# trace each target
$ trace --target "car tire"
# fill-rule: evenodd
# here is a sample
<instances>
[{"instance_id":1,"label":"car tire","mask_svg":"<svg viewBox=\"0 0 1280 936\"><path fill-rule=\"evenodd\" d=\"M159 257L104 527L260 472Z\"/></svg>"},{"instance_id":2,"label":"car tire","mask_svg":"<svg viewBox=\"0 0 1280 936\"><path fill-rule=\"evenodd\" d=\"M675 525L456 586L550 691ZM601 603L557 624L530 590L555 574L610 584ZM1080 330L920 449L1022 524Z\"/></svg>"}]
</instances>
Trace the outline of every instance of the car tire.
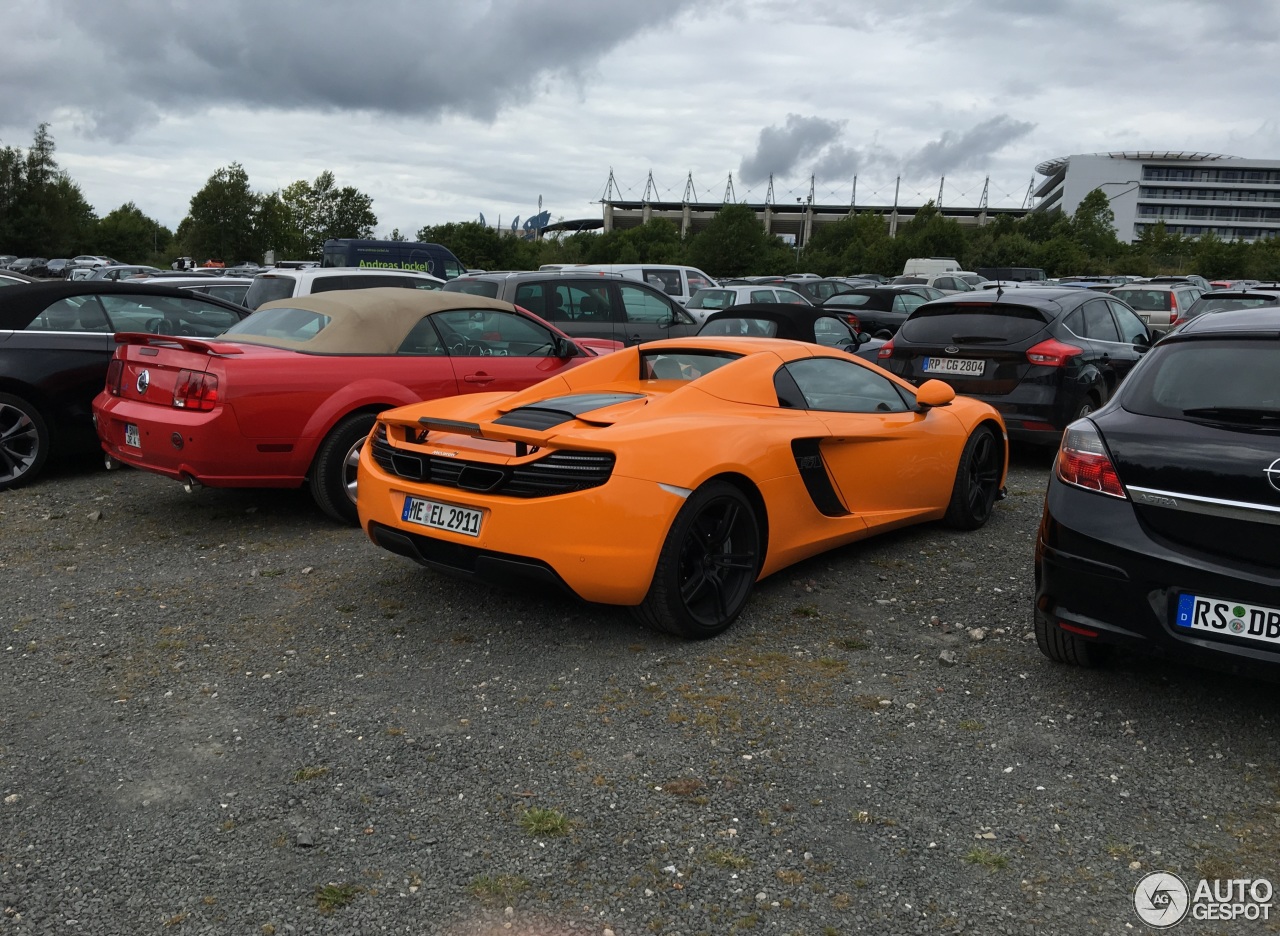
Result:
<instances>
[{"instance_id":1,"label":"car tire","mask_svg":"<svg viewBox=\"0 0 1280 936\"><path fill-rule=\"evenodd\" d=\"M51 440L47 424L37 408L24 399L10 394L0 393L0 490L17 487L34 479L39 473L46 461L50 450Z\"/></svg>"},{"instance_id":2,"label":"car tire","mask_svg":"<svg viewBox=\"0 0 1280 936\"><path fill-rule=\"evenodd\" d=\"M993 429L984 425L975 430L967 440L958 463L952 494L944 520L947 525L960 530L972 530L981 527L989 518L998 495L1003 453L999 438Z\"/></svg>"},{"instance_id":3,"label":"car tire","mask_svg":"<svg viewBox=\"0 0 1280 936\"><path fill-rule=\"evenodd\" d=\"M660 554L650 588L642 604L632 610L643 625L689 639L703 639L719 635L731 625L745 606L759 572L763 553L763 538L760 523L752 504L738 487L723 481L711 481L694 491L686 500L669 529Z\"/></svg>"},{"instance_id":4,"label":"car tire","mask_svg":"<svg viewBox=\"0 0 1280 936\"><path fill-rule=\"evenodd\" d=\"M1074 422L1087 416L1099 408L1100 402L1096 396L1091 393L1081 404L1069 422Z\"/></svg>"},{"instance_id":5,"label":"car tire","mask_svg":"<svg viewBox=\"0 0 1280 936\"><path fill-rule=\"evenodd\" d=\"M356 501L356 470L361 449L376 420L374 413L357 413L348 416L339 422L324 439L315 456L310 477L310 487L313 498L321 509L332 518L347 525L358 525Z\"/></svg>"},{"instance_id":6,"label":"car tire","mask_svg":"<svg viewBox=\"0 0 1280 936\"><path fill-rule=\"evenodd\" d=\"M1080 636L1070 633L1037 612L1034 623L1037 643L1042 653L1051 660L1057 663L1085 668L1093 668L1101 662L1103 647L1092 643Z\"/></svg>"}]
</instances>

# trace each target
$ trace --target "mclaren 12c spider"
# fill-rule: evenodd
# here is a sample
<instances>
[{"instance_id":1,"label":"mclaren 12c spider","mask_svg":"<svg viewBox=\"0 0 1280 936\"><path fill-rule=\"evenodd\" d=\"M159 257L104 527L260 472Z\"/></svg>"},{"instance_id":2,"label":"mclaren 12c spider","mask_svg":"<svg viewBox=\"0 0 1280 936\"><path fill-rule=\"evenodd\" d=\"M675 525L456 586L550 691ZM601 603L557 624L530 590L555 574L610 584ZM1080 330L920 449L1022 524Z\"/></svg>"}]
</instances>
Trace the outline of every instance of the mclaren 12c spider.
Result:
<instances>
[{"instance_id":1,"label":"mclaren 12c spider","mask_svg":"<svg viewBox=\"0 0 1280 936\"><path fill-rule=\"evenodd\" d=\"M1008 440L998 411L933 380L916 387L838 349L777 339L703 336L651 342L607 355L518 392L474 394L404 406L381 413L359 460L358 509L361 525L375 544L435 569L504 583L519 575L562 586L586 601L630 606L643 624L689 638L711 637L727 629L741 612L756 580L812 555L904 525L936 520L970 530L984 524L1004 490Z\"/></svg>"}]
</instances>

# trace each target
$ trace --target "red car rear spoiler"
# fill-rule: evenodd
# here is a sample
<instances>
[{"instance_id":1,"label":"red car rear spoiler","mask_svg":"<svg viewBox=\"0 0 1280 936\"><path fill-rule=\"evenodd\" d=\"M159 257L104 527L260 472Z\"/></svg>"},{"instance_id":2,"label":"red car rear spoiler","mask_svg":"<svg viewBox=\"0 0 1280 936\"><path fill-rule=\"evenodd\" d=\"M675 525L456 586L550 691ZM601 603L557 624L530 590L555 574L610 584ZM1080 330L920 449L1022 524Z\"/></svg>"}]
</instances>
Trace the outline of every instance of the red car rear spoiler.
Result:
<instances>
[{"instance_id":1,"label":"red car rear spoiler","mask_svg":"<svg viewBox=\"0 0 1280 936\"><path fill-rule=\"evenodd\" d=\"M197 353L227 355L243 354L243 350L236 345L219 343L214 339L204 339L179 336L142 333L121 332L114 335L117 345L176 346L184 350Z\"/></svg>"}]
</instances>

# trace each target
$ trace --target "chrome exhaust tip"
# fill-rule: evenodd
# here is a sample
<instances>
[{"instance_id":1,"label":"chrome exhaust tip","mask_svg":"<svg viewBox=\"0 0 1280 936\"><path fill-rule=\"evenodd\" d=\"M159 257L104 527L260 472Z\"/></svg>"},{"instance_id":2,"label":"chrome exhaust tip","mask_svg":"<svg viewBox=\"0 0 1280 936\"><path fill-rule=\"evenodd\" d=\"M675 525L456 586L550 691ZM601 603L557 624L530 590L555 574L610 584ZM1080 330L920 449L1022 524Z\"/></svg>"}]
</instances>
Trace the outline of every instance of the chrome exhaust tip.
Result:
<instances>
[{"instance_id":1,"label":"chrome exhaust tip","mask_svg":"<svg viewBox=\"0 0 1280 936\"><path fill-rule=\"evenodd\" d=\"M112 471L119 469L121 467L120 463L108 454L104 456L104 460L105 470Z\"/></svg>"},{"instance_id":2,"label":"chrome exhaust tip","mask_svg":"<svg viewBox=\"0 0 1280 936\"><path fill-rule=\"evenodd\" d=\"M190 476L186 476L181 482L183 490L189 494L193 493L198 490L201 486L199 482Z\"/></svg>"}]
</instances>

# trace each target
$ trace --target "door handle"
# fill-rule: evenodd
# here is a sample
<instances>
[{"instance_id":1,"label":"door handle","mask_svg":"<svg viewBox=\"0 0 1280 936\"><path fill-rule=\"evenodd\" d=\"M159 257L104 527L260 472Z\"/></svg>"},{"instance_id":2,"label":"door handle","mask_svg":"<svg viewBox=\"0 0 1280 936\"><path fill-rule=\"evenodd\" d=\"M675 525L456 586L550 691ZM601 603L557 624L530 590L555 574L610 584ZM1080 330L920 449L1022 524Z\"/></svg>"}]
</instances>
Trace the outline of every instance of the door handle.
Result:
<instances>
[{"instance_id":1,"label":"door handle","mask_svg":"<svg viewBox=\"0 0 1280 936\"><path fill-rule=\"evenodd\" d=\"M464 382L476 384L486 384L493 381L495 378L486 374L480 373L481 374L467 375L463 377Z\"/></svg>"},{"instance_id":2,"label":"door handle","mask_svg":"<svg viewBox=\"0 0 1280 936\"><path fill-rule=\"evenodd\" d=\"M629 343L638 344L642 342L642 337L638 334L634 334L628 337Z\"/></svg>"}]
</instances>

